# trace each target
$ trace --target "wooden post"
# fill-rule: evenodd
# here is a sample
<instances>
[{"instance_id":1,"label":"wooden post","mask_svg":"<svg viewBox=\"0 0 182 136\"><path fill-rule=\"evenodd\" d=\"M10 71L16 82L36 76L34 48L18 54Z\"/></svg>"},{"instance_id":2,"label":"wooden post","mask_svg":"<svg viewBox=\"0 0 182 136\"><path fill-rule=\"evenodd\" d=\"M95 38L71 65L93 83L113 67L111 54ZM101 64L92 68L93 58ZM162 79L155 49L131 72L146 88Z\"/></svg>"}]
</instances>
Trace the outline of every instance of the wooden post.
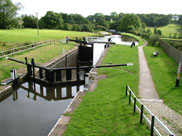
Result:
<instances>
[{"instance_id":1,"label":"wooden post","mask_svg":"<svg viewBox=\"0 0 182 136\"><path fill-rule=\"evenodd\" d=\"M126 85L126 97L128 93L128 85Z\"/></svg>"},{"instance_id":2,"label":"wooden post","mask_svg":"<svg viewBox=\"0 0 182 136\"><path fill-rule=\"evenodd\" d=\"M32 57L31 63L33 67L33 78L35 78L35 63L33 58Z\"/></svg>"},{"instance_id":3,"label":"wooden post","mask_svg":"<svg viewBox=\"0 0 182 136\"><path fill-rule=\"evenodd\" d=\"M42 69L43 68L39 68L39 78L42 79L43 78Z\"/></svg>"},{"instance_id":4,"label":"wooden post","mask_svg":"<svg viewBox=\"0 0 182 136\"><path fill-rule=\"evenodd\" d=\"M32 75L32 66L28 64L28 60L26 56L25 58L25 62L27 66L27 75L30 76Z\"/></svg>"},{"instance_id":5,"label":"wooden post","mask_svg":"<svg viewBox=\"0 0 182 136\"><path fill-rule=\"evenodd\" d=\"M62 78L61 71L62 70L57 70L59 71L56 71L56 81L62 81L62 79L61 76Z\"/></svg>"},{"instance_id":6,"label":"wooden post","mask_svg":"<svg viewBox=\"0 0 182 136\"><path fill-rule=\"evenodd\" d=\"M141 107L140 120L140 124L142 124L143 118L143 105L142 103Z\"/></svg>"},{"instance_id":7,"label":"wooden post","mask_svg":"<svg viewBox=\"0 0 182 136\"><path fill-rule=\"evenodd\" d=\"M136 110L136 96L134 99L134 111L133 111L135 114Z\"/></svg>"},{"instance_id":8,"label":"wooden post","mask_svg":"<svg viewBox=\"0 0 182 136\"><path fill-rule=\"evenodd\" d=\"M65 55L65 67L67 67L67 55Z\"/></svg>"},{"instance_id":9,"label":"wooden post","mask_svg":"<svg viewBox=\"0 0 182 136\"><path fill-rule=\"evenodd\" d=\"M129 91L129 105L131 102L131 91Z\"/></svg>"},{"instance_id":10,"label":"wooden post","mask_svg":"<svg viewBox=\"0 0 182 136\"><path fill-rule=\"evenodd\" d=\"M81 80L80 79L79 70L80 72L79 67L79 60L77 60L77 67L76 71L77 75L77 81Z\"/></svg>"},{"instance_id":11,"label":"wooden post","mask_svg":"<svg viewBox=\"0 0 182 136\"><path fill-rule=\"evenodd\" d=\"M150 136L153 136L154 134L154 124L155 116L152 116L151 123L151 127Z\"/></svg>"},{"instance_id":12,"label":"wooden post","mask_svg":"<svg viewBox=\"0 0 182 136\"><path fill-rule=\"evenodd\" d=\"M72 78L72 70L71 69L67 69L66 72L66 80L71 80Z\"/></svg>"}]
</instances>

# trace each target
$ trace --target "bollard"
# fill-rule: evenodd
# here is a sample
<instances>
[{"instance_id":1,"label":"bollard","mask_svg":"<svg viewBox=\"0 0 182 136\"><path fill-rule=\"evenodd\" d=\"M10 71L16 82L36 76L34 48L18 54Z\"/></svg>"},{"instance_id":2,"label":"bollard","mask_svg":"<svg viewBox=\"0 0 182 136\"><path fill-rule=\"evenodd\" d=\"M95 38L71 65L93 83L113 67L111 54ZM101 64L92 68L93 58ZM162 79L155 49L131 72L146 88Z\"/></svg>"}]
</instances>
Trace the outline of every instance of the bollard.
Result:
<instances>
[{"instance_id":1,"label":"bollard","mask_svg":"<svg viewBox=\"0 0 182 136\"><path fill-rule=\"evenodd\" d=\"M85 73L84 76L85 83L84 88L84 90L88 90L89 78L89 73Z\"/></svg>"},{"instance_id":2,"label":"bollard","mask_svg":"<svg viewBox=\"0 0 182 136\"><path fill-rule=\"evenodd\" d=\"M17 78L16 71L14 68L10 70L11 79L13 80Z\"/></svg>"}]
</instances>

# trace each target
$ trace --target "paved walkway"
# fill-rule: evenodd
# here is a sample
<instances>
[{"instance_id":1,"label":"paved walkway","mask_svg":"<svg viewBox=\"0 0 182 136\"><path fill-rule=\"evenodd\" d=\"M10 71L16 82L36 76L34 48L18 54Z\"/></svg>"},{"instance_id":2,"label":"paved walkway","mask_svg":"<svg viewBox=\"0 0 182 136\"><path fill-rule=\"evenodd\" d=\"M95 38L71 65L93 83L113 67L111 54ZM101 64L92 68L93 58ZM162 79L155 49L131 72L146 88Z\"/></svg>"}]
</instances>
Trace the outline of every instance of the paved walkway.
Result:
<instances>
[{"instance_id":1,"label":"paved walkway","mask_svg":"<svg viewBox=\"0 0 182 136\"><path fill-rule=\"evenodd\" d=\"M138 46L139 60L140 72L139 91L139 95L143 103L166 125L176 136L182 136L182 116L172 110L163 103L163 100L160 99L155 88L149 68L145 57L143 49L145 47L141 46L139 48Z\"/></svg>"}]
</instances>

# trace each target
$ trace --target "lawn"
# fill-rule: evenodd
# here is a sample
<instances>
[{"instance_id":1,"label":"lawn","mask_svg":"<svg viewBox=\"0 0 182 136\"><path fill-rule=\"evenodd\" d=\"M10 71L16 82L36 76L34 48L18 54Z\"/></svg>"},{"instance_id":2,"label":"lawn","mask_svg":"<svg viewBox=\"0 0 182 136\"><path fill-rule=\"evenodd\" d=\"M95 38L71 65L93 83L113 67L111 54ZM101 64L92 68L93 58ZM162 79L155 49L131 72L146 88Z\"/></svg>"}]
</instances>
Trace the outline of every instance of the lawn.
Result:
<instances>
[{"instance_id":1,"label":"lawn","mask_svg":"<svg viewBox=\"0 0 182 136\"><path fill-rule=\"evenodd\" d=\"M135 39L139 42L139 45L137 46L140 46L144 44L144 40L140 37L130 33L121 33L122 35L131 37Z\"/></svg>"},{"instance_id":2,"label":"lawn","mask_svg":"<svg viewBox=\"0 0 182 136\"><path fill-rule=\"evenodd\" d=\"M53 30L40 29L39 31L40 35L38 37L37 32L37 30L35 29L12 29L8 30L0 30L0 51L10 49L8 48L13 48L19 46L25 45L36 42L40 41L51 40L58 40L63 39L67 36L69 36L71 38L79 37L90 36L96 35L96 33L80 32L71 31Z\"/></svg>"},{"instance_id":3,"label":"lawn","mask_svg":"<svg viewBox=\"0 0 182 136\"><path fill-rule=\"evenodd\" d=\"M42 64L43 64L49 61L57 56L62 54L62 49L69 50L74 47L75 43L63 44L58 43L56 44L48 45L37 48L36 49L25 52L24 53L13 56L9 56L15 59L25 61L24 58L27 57L29 58L29 63L31 61L30 59L34 58L35 59L35 63L39 65ZM18 70L18 69L25 68L25 66L21 64L7 60L3 59L1 59L0 62L0 81L1 81L9 77L10 77L10 69L14 68Z\"/></svg>"},{"instance_id":4,"label":"lawn","mask_svg":"<svg viewBox=\"0 0 182 136\"><path fill-rule=\"evenodd\" d=\"M151 72L154 83L160 98L164 100L164 103L174 110L181 114L182 114L182 99L181 101L182 95L182 80L180 80L180 87L175 87L176 80L177 74L177 70L178 64L170 57L159 47L156 47L148 46L144 48L146 58L148 62L149 67ZM155 58L152 58L151 56L152 52L156 51L157 49L159 52L159 56Z\"/></svg>"},{"instance_id":5,"label":"lawn","mask_svg":"<svg viewBox=\"0 0 182 136\"><path fill-rule=\"evenodd\" d=\"M108 64L110 61L113 64L121 64L130 62L134 63L134 66L126 67L105 68L99 69L99 74L104 74L108 77L105 79L99 80L97 88L92 92L87 92L83 99L82 103L78 107L73 114L69 115L72 117L69 123L66 131L63 136L124 136L145 136L149 135L149 131L146 125L139 125L139 114L133 114L133 106L128 105L128 97L125 96L125 87L128 83L136 94L138 93L139 73L138 56L138 52L137 48L131 48L127 46L117 45L113 45L109 50L102 64Z\"/></svg>"},{"instance_id":6,"label":"lawn","mask_svg":"<svg viewBox=\"0 0 182 136\"><path fill-rule=\"evenodd\" d=\"M178 36L180 32L179 29L180 28L179 25L173 24L168 24L167 26L159 27L156 28L162 31L162 36L165 37L171 37L169 36L174 37L176 32L177 36ZM146 27L150 29L151 29L152 33L154 31L154 27Z\"/></svg>"}]
</instances>

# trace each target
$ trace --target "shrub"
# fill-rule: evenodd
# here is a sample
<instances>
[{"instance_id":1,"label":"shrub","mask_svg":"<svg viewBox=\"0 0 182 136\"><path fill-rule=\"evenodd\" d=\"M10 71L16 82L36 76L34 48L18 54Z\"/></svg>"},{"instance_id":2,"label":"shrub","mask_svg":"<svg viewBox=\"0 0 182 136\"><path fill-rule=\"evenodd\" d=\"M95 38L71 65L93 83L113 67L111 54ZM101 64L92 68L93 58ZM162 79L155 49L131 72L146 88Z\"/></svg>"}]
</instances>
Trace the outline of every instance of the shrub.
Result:
<instances>
[{"instance_id":1,"label":"shrub","mask_svg":"<svg viewBox=\"0 0 182 136\"><path fill-rule=\"evenodd\" d=\"M149 45L150 43L153 47L156 43L156 41L157 43L160 37L159 35L153 35L151 37L150 35L149 41Z\"/></svg>"}]
</instances>

